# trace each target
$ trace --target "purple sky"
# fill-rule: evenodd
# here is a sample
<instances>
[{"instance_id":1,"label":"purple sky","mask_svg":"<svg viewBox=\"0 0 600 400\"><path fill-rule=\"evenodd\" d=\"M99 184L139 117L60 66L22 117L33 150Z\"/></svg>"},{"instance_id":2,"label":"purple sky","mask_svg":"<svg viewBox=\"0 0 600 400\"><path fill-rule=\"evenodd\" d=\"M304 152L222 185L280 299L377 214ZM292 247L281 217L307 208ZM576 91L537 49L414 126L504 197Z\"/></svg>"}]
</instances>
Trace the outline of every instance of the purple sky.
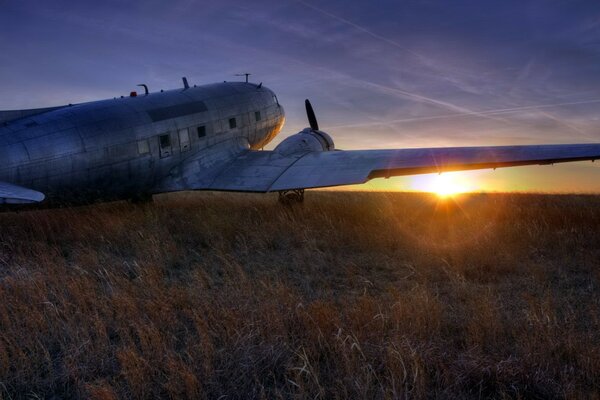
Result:
<instances>
[{"instance_id":1,"label":"purple sky","mask_svg":"<svg viewBox=\"0 0 600 400\"><path fill-rule=\"evenodd\" d=\"M147 83L152 91L179 87L183 75L196 84L238 79L233 74L249 71L253 82L262 82L275 91L286 109L288 120L281 137L299 130L306 125L302 100L310 97L322 128L331 134L340 149L548 143L600 142L600 1L521 0L487 1L301 1L101 1L23 1L0 0L0 109L30 108L87 101L127 94L138 83ZM526 168L472 175L486 184L486 190L559 190L600 191L600 170L596 164L577 164L563 166ZM400 185L407 180L393 180Z\"/></svg>"}]
</instances>

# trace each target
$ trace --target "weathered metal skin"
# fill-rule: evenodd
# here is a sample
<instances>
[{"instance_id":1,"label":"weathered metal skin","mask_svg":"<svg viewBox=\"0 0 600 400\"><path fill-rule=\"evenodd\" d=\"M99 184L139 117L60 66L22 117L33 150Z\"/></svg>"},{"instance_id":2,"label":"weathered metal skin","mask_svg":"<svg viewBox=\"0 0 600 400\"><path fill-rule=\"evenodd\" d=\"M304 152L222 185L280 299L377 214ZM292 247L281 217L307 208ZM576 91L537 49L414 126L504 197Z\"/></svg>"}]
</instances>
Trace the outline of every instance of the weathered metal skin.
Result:
<instances>
[{"instance_id":1,"label":"weathered metal skin","mask_svg":"<svg viewBox=\"0 0 600 400\"><path fill-rule=\"evenodd\" d=\"M156 193L187 190L216 190L246 192L280 192L280 200L303 201L303 189L364 183L373 178L437 172L549 164L600 159L600 143L544 145L336 151L332 138L320 129L309 101L305 102L310 127L284 140L272 151L258 151L282 129L285 114L273 92L262 86L249 83L222 83L191 88L186 84L184 89L82 104L34 110L0 111L0 204L71 204L122 199L145 199Z\"/></svg>"},{"instance_id":2,"label":"weathered metal skin","mask_svg":"<svg viewBox=\"0 0 600 400\"><path fill-rule=\"evenodd\" d=\"M220 83L184 89L86 103L45 110L33 116L29 109L26 116L7 121L0 120L0 181L9 182L44 193L49 203L72 203L141 197L159 191L158 186L168 175L177 175L177 169L185 160L202 154L201 166L216 171L238 153L251 149L260 149L277 135L284 124L284 112L271 89L250 83Z\"/></svg>"}]
</instances>

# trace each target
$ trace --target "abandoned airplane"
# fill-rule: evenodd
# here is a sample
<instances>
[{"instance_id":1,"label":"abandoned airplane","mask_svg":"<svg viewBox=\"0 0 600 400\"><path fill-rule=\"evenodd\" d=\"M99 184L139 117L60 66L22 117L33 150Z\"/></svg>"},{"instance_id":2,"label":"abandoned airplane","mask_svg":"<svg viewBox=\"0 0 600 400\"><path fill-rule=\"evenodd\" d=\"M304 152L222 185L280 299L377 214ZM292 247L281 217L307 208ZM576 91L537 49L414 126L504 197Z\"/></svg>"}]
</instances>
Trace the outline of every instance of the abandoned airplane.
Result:
<instances>
[{"instance_id":1,"label":"abandoned airplane","mask_svg":"<svg viewBox=\"0 0 600 400\"><path fill-rule=\"evenodd\" d=\"M426 173L556 163L600 159L600 144L538 145L339 151L328 134L320 130L310 103L306 99L306 109L310 127L288 137L271 151L261 151L281 130L285 122L284 111L273 91L260 84L245 82L228 82L191 87L184 77L184 88L150 93L144 84L144 95L132 92L130 96L86 103L39 109L0 112L0 204L40 203L67 204L124 199L143 200L159 193L188 190L205 190L251 192L279 192L282 202L302 202L304 197L304 189L363 183L373 178Z\"/></svg>"}]
</instances>

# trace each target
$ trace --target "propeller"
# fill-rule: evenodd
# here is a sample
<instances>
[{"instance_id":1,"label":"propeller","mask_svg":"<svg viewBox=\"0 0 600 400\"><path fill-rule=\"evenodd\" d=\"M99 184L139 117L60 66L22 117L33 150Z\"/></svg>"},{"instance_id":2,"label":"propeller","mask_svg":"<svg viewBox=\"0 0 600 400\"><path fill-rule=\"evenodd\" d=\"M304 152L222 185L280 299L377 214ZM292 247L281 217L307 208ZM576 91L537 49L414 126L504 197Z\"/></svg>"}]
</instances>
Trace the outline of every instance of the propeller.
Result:
<instances>
[{"instance_id":1,"label":"propeller","mask_svg":"<svg viewBox=\"0 0 600 400\"><path fill-rule=\"evenodd\" d=\"M317 120L311 104L309 100L307 99L306 98L305 103L306 111L309 123L311 129L316 131L320 129L319 128Z\"/></svg>"}]
</instances>

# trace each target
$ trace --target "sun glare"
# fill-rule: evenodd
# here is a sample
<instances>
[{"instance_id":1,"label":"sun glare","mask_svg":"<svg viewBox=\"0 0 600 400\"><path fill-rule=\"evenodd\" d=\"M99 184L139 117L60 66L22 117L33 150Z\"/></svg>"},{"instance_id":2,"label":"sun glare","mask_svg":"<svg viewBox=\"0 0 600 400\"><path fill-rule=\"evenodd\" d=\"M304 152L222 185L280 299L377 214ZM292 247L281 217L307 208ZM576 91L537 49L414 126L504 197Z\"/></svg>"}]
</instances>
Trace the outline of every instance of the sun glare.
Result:
<instances>
[{"instance_id":1,"label":"sun glare","mask_svg":"<svg viewBox=\"0 0 600 400\"><path fill-rule=\"evenodd\" d=\"M456 179L456 176L448 174L437 175L433 184L432 191L440 197L450 197L462 193L469 191L469 190L463 183Z\"/></svg>"},{"instance_id":2,"label":"sun glare","mask_svg":"<svg viewBox=\"0 0 600 400\"><path fill-rule=\"evenodd\" d=\"M423 191L434 193L441 198L451 197L458 194L477 190L474 186L473 181L463 174L450 172L451 173L445 173L433 175L427 175L415 176L415 177L411 185L414 190Z\"/></svg>"}]
</instances>

